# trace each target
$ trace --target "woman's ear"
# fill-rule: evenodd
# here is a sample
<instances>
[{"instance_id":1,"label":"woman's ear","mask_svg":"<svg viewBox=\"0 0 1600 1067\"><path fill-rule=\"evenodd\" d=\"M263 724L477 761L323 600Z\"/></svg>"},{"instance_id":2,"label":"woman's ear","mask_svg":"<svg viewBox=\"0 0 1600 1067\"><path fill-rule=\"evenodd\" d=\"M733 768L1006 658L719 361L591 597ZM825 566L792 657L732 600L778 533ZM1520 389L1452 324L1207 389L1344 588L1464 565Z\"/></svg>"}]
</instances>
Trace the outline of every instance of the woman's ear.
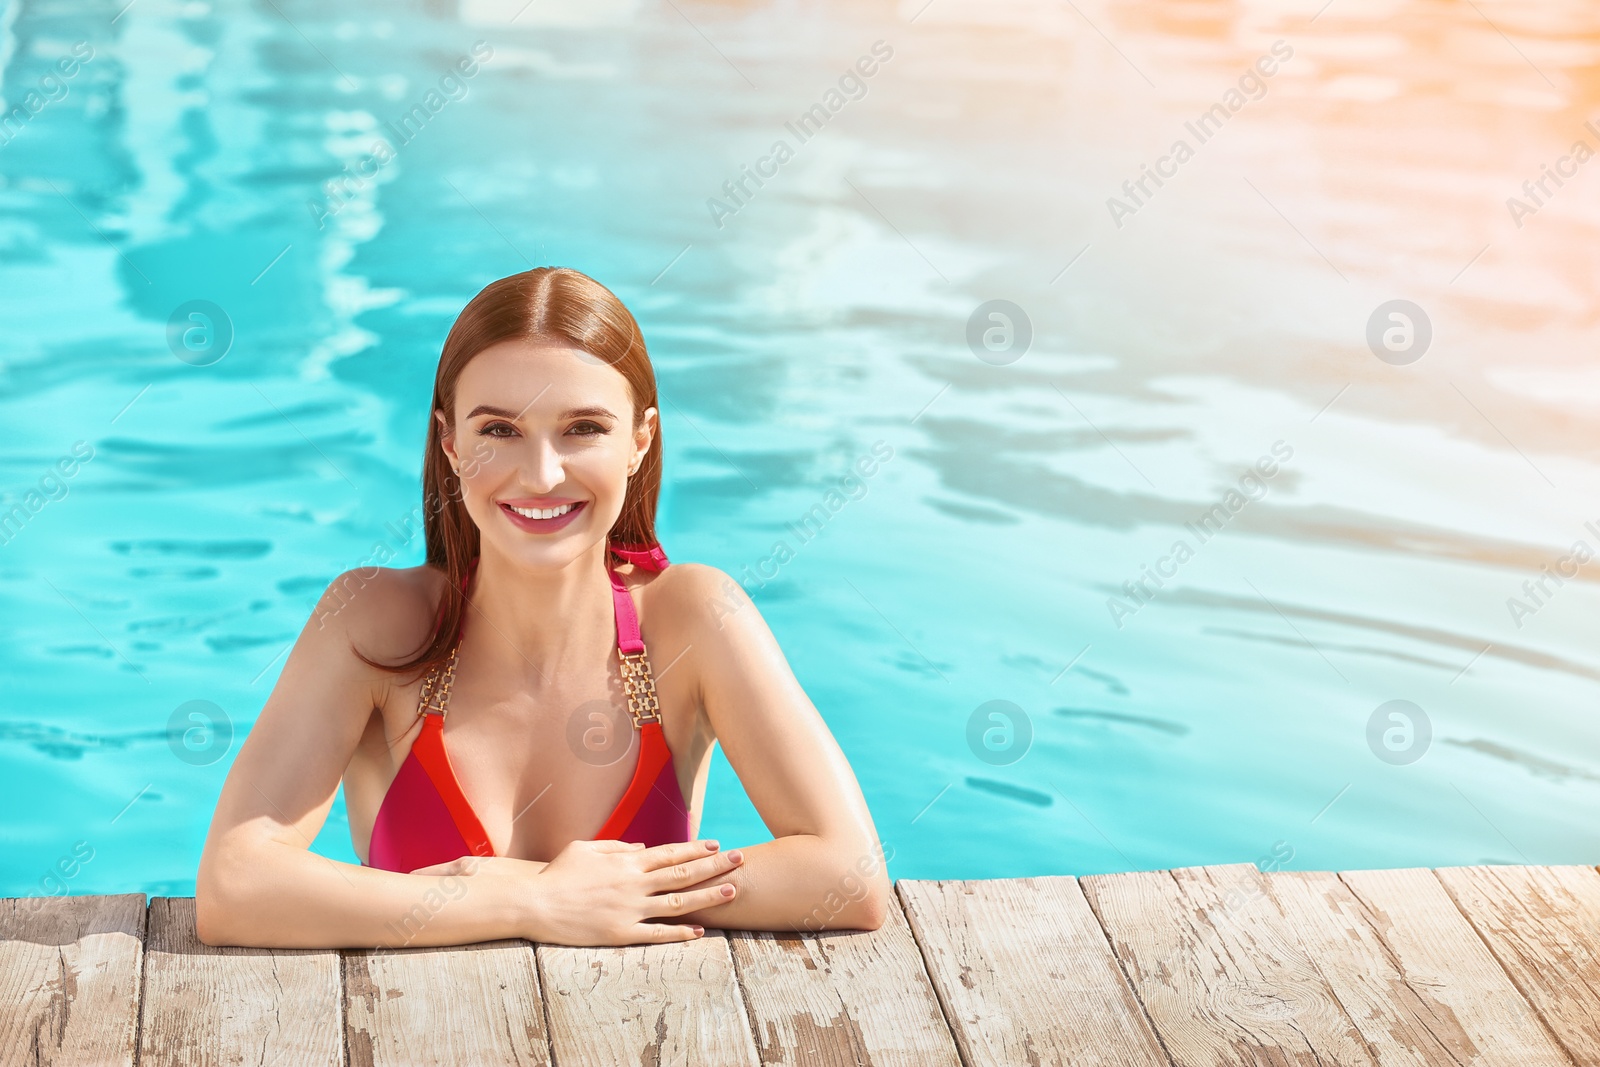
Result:
<instances>
[{"instance_id":1,"label":"woman's ear","mask_svg":"<svg viewBox=\"0 0 1600 1067\"><path fill-rule=\"evenodd\" d=\"M435 410L434 414L440 425L441 445L448 459L453 470L459 473L460 462L455 447L455 434L446 421L443 412L439 410Z\"/></svg>"},{"instance_id":2,"label":"woman's ear","mask_svg":"<svg viewBox=\"0 0 1600 1067\"><path fill-rule=\"evenodd\" d=\"M629 471L630 476L639 469L653 442L658 424L658 411L654 406L645 409L634 433L634 453L630 460Z\"/></svg>"}]
</instances>

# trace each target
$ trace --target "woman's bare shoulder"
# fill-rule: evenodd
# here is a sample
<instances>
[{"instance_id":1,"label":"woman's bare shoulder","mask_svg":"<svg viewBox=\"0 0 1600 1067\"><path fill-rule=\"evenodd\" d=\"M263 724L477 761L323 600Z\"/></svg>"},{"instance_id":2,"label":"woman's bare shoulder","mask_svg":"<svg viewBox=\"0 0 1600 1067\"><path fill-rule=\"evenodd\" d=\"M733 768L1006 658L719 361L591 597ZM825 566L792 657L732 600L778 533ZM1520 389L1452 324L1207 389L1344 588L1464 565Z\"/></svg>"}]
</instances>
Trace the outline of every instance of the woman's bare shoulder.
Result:
<instances>
[{"instance_id":1,"label":"woman's bare shoulder","mask_svg":"<svg viewBox=\"0 0 1600 1067\"><path fill-rule=\"evenodd\" d=\"M656 616L677 627L696 629L708 623L715 627L718 619L752 603L740 584L723 571L711 565L695 562L672 563L659 573L640 572L649 584L644 586L655 607Z\"/></svg>"},{"instance_id":2,"label":"woman's bare shoulder","mask_svg":"<svg viewBox=\"0 0 1600 1067\"><path fill-rule=\"evenodd\" d=\"M312 618L319 628L332 626L341 630L369 658L392 663L412 657L431 636L447 577L439 568L426 564L408 568L362 567L343 572L328 586Z\"/></svg>"}]
</instances>

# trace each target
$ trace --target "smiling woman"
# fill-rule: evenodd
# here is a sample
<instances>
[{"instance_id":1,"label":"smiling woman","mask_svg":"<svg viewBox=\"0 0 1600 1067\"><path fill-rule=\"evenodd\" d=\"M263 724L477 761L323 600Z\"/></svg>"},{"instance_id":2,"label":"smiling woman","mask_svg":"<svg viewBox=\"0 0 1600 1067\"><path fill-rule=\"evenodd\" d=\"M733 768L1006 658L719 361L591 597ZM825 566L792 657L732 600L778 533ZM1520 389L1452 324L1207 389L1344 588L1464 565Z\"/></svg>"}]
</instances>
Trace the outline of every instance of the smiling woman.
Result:
<instances>
[{"instance_id":1,"label":"smiling woman","mask_svg":"<svg viewBox=\"0 0 1600 1067\"><path fill-rule=\"evenodd\" d=\"M824 913L833 928L877 929L890 891L873 822L851 769L754 606L728 575L703 564L670 565L653 532L662 468L655 378L636 320L608 289L575 270L543 267L491 283L469 303L446 338L438 369L423 472L427 558L420 568L379 569L347 603L343 575L326 591L340 609L314 612L226 780L197 875L197 924L205 943L281 947L355 947L454 944L510 937L573 945L610 945L694 939L705 927L791 930ZM731 852L696 839L712 747L718 741L775 839ZM343 781L358 867L308 852Z\"/></svg>"}]
</instances>

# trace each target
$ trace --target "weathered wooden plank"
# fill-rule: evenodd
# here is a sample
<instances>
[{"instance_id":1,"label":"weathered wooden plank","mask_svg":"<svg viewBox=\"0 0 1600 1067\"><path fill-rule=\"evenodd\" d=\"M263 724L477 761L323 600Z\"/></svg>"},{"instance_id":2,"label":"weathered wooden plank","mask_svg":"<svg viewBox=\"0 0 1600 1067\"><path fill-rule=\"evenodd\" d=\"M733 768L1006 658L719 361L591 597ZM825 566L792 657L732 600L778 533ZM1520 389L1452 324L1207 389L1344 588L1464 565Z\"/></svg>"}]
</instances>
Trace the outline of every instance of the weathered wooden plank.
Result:
<instances>
[{"instance_id":1,"label":"weathered wooden plank","mask_svg":"<svg viewBox=\"0 0 1600 1067\"><path fill-rule=\"evenodd\" d=\"M1403 981L1413 990L1423 990L1442 1021L1449 1014L1461 1029L1451 1048L1455 1058L1439 1062L1526 1067L1573 1067L1450 898L1433 872L1423 867L1403 870L1342 872L1339 876L1364 906L1369 922L1394 962Z\"/></svg>"},{"instance_id":2,"label":"weathered wooden plank","mask_svg":"<svg viewBox=\"0 0 1600 1067\"><path fill-rule=\"evenodd\" d=\"M535 949L554 1059L564 1067L631 1063L665 1067L672 1064L755 1066L759 1062L725 933L708 928L704 937L693 941L594 949L539 944Z\"/></svg>"},{"instance_id":3,"label":"weathered wooden plank","mask_svg":"<svg viewBox=\"0 0 1600 1067\"><path fill-rule=\"evenodd\" d=\"M347 1039L350 1067L455 1067L460 1064L510 1064L543 1067L550 1062L532 944L519 939L448 948L353 951L343 952L346 997Z\"/></svg>"},{"instance_id":4,"label":"weathered wooden plank","mask_svg":"<svg viewBox=\"0 0 1600 1067\"><path fill-rule=\"evenodd\" d=\"M895 905L880 930L827 932L786 935L763 932L729 932L729 942L763 1065L873 1065L877 1067L960 1067L959 1056L905 916Z\"/></svg>"},{"instance_id":5,"label":"weathered wooden plank","mask_svg":"<svg viewBox=\"0 0 1600 1067\"><path fill-rule=\"evenodd\" d=\"M1179 1067L1236 1067L1241 1064L1371 1066L1373 1055L1313 962L1307 957L1253 864L1085 877L1081 880L1085 893L1173 1061Z\"/></svg>"},{"instance_id":6,"label":"weathered wooden plank","mask_svg":"<svg viewBox=\"0 0 1600 1067\"><path fill-rule=\"evenodd\" d=\"M1305 948L1383 1065L1477 1064L1482 1039L1476 1015L1460 1018L1449 1004L1438 997L1432 984L1413 982L1391 954L1363 903L1333 872L1278 872L1267 876L1267 886ZM1410 921L1406 914L1396 921Z\"/></svg>"},{"instance_id":7,"label":"weathered wooden plank","mask_svg":"<svg viewBox=\"0 0 1600 1067\"><path fill-rule=\"evenodd\" d=\"M1126 875L957 882L900 882L896 894L906 909L879 931L790 936L739 932L685 944L585 950L508 941L438 950L333 953L209 948L194 939L192 899L155 899L146 919L141 896L0 901L0 1064L86 1062L140 1064L270 1062L343 1064L347 1050L356 1064L498 1062L538 1066L609 1063L939 1064L1032 1062L1116 1065L1339 1064L1571 1067L1600 1062L1600 875L1590 868L1487 867L1261 875L1251 865ZM146 1002L136 1011L142 958ZM341 973L350 1003L339 1003Z\"/></svg>"},{"instance_id":8,"label":"weathered wooden plank","mask_svg":"<svg viewBox=\"0 0 1600 1067\"><path fill-rule=\"evenodd\" d=\"M1530 1001L1573 1061L1578 1064L1600 1064L1600 876L1592 867L1568 866L1533 867L1474 866L1436 869L1434 873L1476 929L1524 997Z\"/></svg>"},{"instance_id":9,"label":"weathered wooden plank","mask_svg":"<svg viewBox=\"0 0 1600 1067\"><path fill-rule=\"evenodd\" d=\"M1600 1064L1600 877L1593 867L1441 867L1433 873L1476 929L1517 988L1538 1012L1568 1056L1579 1064Z\"/></svg>"},{"instance_id":10,"label":"weathered wooden plank","mask_svg":"<svg viewBox=\"0 0 1600 1067\"><path fill-rule=\"evenodd\" d=\"M140 1067L182 1063L185 1067L269 1063L343 1065L344 1057L339 953L314 950L272 950L205 946L195 935L193 898L152 898L145 951L144 992L141 1015Z\"/></svg>"},{"instance_id":11,"label":"weathered wooden plank","mask_svg":"<svg viewBox=\"0 0 1600 1067\"><path fill-rule=\"evenodd\" d=\"M900 880L896 887L965 1062L971 1067L988 1064L1072 1064L1076 1067L1167 1067L1168 1062L1075 879L1064 875L1017 879L974 881Z\"/></svg>"},{"instance_id":12,"label":"weathered wooden plank","mask_svg":"<svg viewBox=\"0 0 1600 1067\"><path fill-rule=\"evenodd\" d=\"M0 900L0 1065L132 1064L138 1018L139 981L146 910L144 894L108 896L19 898Z\"/></svg>"}]
</instances>

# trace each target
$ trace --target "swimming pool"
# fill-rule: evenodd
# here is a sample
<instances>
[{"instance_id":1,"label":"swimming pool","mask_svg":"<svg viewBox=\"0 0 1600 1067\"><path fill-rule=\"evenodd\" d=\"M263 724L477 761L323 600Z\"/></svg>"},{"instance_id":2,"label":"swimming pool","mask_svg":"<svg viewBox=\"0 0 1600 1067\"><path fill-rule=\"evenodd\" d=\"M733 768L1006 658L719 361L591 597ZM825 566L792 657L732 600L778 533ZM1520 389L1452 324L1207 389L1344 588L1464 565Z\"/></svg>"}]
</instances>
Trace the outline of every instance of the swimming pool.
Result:
<instances>
[{"instance_id":1,"label":"swimming pool","mask_svg":"<svg viewBox=\"0 0 1600 1067\"><path fill-rule=\"evenodd\" d=\"M1596 570L1577 545L1600 547L1594 341L1598 164L1588 161L1600 25L1582 5L1306 4L1295 14L1229 4L858 3L758 6L477 0L429 6L279 4L245 11L150 1L9 6L0 34L7 111L23 106L0 147L6 340L0 375L4 444L0 772L9 785L0 893L188 892L219 785L321 589L383 545L401 566L421 562L422 540L396 532L415 504L431 377L447 325L483 283L537 264L573 265L611 286L639 317L659 372L667 459L660 537L671 558L717 565L746 583L859 775L897 878L1011 877L1250 861L1302 869L1595 860L1600 797ZM701 832L732 844L769 837L719 750ZM341 802L314 847L353 862Z\"/></svg>"}]
</instances>

